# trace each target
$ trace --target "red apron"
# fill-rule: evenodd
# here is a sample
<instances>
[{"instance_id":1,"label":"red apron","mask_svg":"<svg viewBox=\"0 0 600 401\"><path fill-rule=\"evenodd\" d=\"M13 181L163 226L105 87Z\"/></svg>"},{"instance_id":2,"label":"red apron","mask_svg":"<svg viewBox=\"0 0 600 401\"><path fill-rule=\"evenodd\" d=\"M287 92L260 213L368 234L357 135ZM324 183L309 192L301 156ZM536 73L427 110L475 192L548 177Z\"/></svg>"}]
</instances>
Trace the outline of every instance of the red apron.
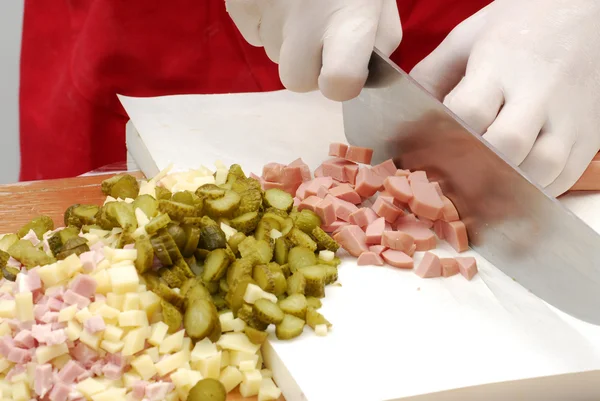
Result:
<instances>
[{"instance_id":1,"label":"red apron","mask_svg":"<svg viewBox=\"0 0 600 401\"><path fill-rule=\"evenodd\" d=\"M245 42L226 13L223 0L126 0L26 0L22 41L20 103L21 180L35 180L75 176L105 165L126 160L124 129L127 117L115 94L119 93L134 96L153 96L190 93L198 94L267 91L282 89L276 66L265 56L263 48L254 48ZM404 33L403 43L391 58L407 71L435 48L454 26L492 1L490 0L398 0Z\"/></svg>"}]
</instances>

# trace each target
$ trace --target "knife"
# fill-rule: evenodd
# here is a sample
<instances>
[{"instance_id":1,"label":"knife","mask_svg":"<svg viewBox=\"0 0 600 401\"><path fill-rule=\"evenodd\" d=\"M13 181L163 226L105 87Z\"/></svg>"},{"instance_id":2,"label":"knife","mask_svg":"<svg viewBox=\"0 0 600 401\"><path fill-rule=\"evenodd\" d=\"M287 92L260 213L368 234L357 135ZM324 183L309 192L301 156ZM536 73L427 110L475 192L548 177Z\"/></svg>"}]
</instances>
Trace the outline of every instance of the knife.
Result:
<instances>
[{"instance_id":1,"label":"knife","mask_svg":"<svg viewBox=\"0 0 600 401\"><path fill-rule=\"evenodd\" d=\"M350 145L374 148L373 162L378 163L391 158L404 169L425 170L432 181L438 181L444 192L454 203L467 228L471 248L538 297L566 313L593 324L600 324L600 235L524 175L520 169L509 162L480 136L379 51L375 49L369 64L369 76L364 88L358 97L343 103L343 116L345 135Z\"/></svg>"}]
</instances>

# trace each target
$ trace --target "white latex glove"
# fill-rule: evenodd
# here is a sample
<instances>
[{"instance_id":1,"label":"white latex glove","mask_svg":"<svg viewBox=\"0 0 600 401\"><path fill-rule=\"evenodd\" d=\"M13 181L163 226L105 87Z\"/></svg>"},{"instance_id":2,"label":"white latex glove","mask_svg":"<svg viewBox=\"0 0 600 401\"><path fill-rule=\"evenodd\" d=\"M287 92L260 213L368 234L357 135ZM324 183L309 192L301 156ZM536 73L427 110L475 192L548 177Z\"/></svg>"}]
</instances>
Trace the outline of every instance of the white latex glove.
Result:
<instances>
[{"instance_id":1,"label":"white latex glove","mask_svg":"<svg viewBox=\"0 0 600 401\"><path fill-rule=\"evenodd\" d=\"M306 92L318 89L328 98L339 101L351 99L360 93L368 74L368 63L374 46L388 55L396 49L403 37L396 0L226 0L227 10L246 41L255 46L263 46L269 58L279 65L280 78L284 86L291 91Z\"/></svg>"},{"instance_id":2,"label":"white latex glove","mask_svg":"<svg viewBox=\"0 0 600 401\"><path fill-rule=\"evenodd\" d=\"M568 190L579 178L600 147L600 0L497 0L455 28L438 48L411 71L411 75L429 91L441 100L463 120L552 195L557 196Z\"/></svg>"}]
</instances>

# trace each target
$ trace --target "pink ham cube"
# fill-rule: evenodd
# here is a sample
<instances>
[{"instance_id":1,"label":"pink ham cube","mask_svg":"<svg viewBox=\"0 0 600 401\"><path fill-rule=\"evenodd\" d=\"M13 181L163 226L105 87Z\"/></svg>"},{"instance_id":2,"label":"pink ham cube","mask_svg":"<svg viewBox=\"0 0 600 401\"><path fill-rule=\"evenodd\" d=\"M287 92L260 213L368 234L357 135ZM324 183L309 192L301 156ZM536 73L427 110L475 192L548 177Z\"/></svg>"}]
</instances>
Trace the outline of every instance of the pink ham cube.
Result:
<instances>
[{"instance_id":1,"label":"pink ham cube","mask_svg":"<svg viewBox=\"0 0 600 401\"><path fill-rule=\"evenodd\" d=\"M370 164L372 159L373 149L363 147L353 146L352 145L348 147L345 157L346 160L358 163L365 164Z\"/></svg>"},{"instance_id":2,"label":"pink ham cube","mask_svg":"<svg viewBox=\"0 0 600 401\"><path fill-rule=\"evenodd\" d=\"M359 204L363 201L360 196L349 184L342 184L330 189L329 192L332 196L349 202L353 204Z\"/></svg>"},{"instance_id":3,"label":"pink ham cube","mask_svg":"<svg viewBox=\"0 0 600 401\"><path fill-rule=\"evenodd\" d=\"M415 171L411 173L410 173L407 179L411 182L416 181L425 183L429 183L429 181L427 175L425 171Z\"/></svg>"},{"instance_id":4,"label":"pink ham cube","mask_svg":"<svg viewBox=\"0 0 600 401\"><path fill-rule=\"evenodd\" d=\"M324 231L328 233L332 233L344 226L349 224L349 223L342 220L336 220L330 225L321 227Z\"/></svg>"},{"instance_id":5,"label":"pink ham cube","mask_svg":"<svg viewBox=\"0 0 600 401\"><path fill-rule=\"evenodd\" d=\"M442 269L440 260L438 256L430 252L426 252L423 258L415 270L415 274L422 278L432 278L441 277L442 273Z\"/></svg>"},{"instance_id":6,"label":"pink ham cube","mask_svg":"<svg viewBox=\"0 0 600 401\"><path fill-rule=\"evenodd\" d=\"M262 178L266 181L275 182L280 183L283 176L285 165L278 163L269 163L263 166Z\"/></svg>"},{"instance_id":7,"label":"pink ham cube","mask_svg":"<svg viewBox=\"0 0 600 401\"><path fill-rule=\"evenodd\" d=\"M441 195L443 204L442 215L441 219L447 222L459 221L459 215L457 210L452 201L448 197Z\"/></svg>"},{"instance_id":8,"label":"pink ham cube","mask_svg":"<svg viewBox=\"0 0 600 401\"><path fill-rule=\"evenodd\" d=\"M380 176L374 173L369 167L363 167L359 169L356 179L355 190L361 197L367 198L372 196L383 187L383 183L384 179Z\"/></svg>"},{"instance_id":9,"label":"pink ham cube","mask_svg":"<svg viewBox=\"0 0 600 401\"><path fill-rule=\"evenodd\" d=\"M300 158L298 158L290 163L287 167L300 167L301 171L302 181L309 181L311 178L311 174L310 169L306 163Z\"/></svg>"},{"instance_id":10,"label":"pink ham cube","mask_svg":"<svg viewBox=\"0 0 600 401\"><path fill-rule=\"evenodd\" d=\"M353 185L355 185L356 181L356 178L359 171L359 166L356 164L352 163L350 164L345 164L344 166L344 170L345 180L349 183Z\"/></svg>"},{"instance_id":11,"label":"pink ham cube","mask_svg":"<svg viewBox=\"0 0 600 401\"><path fill-rule=\"evenodd\" d=\"M460 273L468 280L470 280L475 276L478 271L476 260L474 257L455 257L456 261L457 261Z\"/></svg>"},{"instance_id":12,"label":"pink ham cube","mask_svg":"<svg viewBox=\"0 0 600 401\"><path fill-rule=\"evenodd\" d=\"M384 232L385 226L385 219L381 217L372 222L367 226L366 231L366 243L369 245L376 245L381 244L382 236Z\"/></svg>"},{"instance_id":13,"label":"pink ham cube","mask_svg":"<svg viewBox=\"0 0 600 401\"><path fill-rule=\"evenodd\" d=\"M335 157L344 158L348 149L348 145L341 143L331 143L329 147L329 151L327 155Z\"/></svg>"},{"instance_id":14,"label":"pink ham cube","mask_svg":"<svg viewBox=\"0 0 600 401\"><path fill-rule=\"evenodd\" d=\"M372 167L373 171L377 174L385 178L385 177L392 176L396 173L397 169L392 159L389 159L377 165Z\"/></svg>"},{"instance_id":15,"label":"pink ham cube","mask_svg":"<svg viewBox=\"0 0 600 401\"><path fill-rule=\"evenodd\" d=\"M52 365L47 363L47 364L38 365L35 367L34 378L34 390L37 395L41 398L43 398L53 386L53 370Z\"/></svg>"},{"instance_id":16,"label":"pink ham cube","mask_svg":"<svg viewBox=\"0 0 600 401\"><path fill-rule=\"evenodd\" d=\"M333 203L330 199L322 199L316 206L314 212L320 217L322 225L329 226L327 225L333 224L336 220L336 210Z\"/></svg>"},{"instance_id":17,"label":"pink ham cube","mask_svg":"<svg viewBox=\"0 0 600 401\"><path fill-rule=\"evenodd\" d=\"M436 248L436 239L434 234L426 225L421 222L417 221L412 222L408 221L396 225L396 229L412 236L414 239L416 247L416 251L425 251L430 250Z\"/></svg>"},{"instance_id":18,"label":"pink ham cube","mask_svg":"<svg viewBox=\"0 0 600 401\"><path fill-rule=\"evenodd\" d=\"M76 293L82 296L87 298L91 298L95 294L97 286L96 280L92 277L84 274L79 274L81 275L77 275L70 285L70 289Z\"/></svg>"},{"instance_id":19,"label":"pink ham cube","mask_svg":"<svg viewBox=\"0 0 600 401\"><path fill-rule=\"evenodd\" d=\"M372 252L377 253L375 254L379 255L387 249L385 246L381 245L373 245L369 247L369 251Z\"/></svg>"},{"instance_id":20,"label":"pink ham cube","mask_svg":"<svg viewBox=\"0 0 600 401\"><path fill-rule=\"evenodd\" d=\"M325 198L330 200L334 205L337 218L348 222L350 218L350 214L358 210L358 207L349 202L336 198L328 194Z\"/></svg>"},{"instance_id":21,"label":"pink ham cube","mask_svg":"<svg viewBox=\"0 0 600 401\"><path fill-rule=\"evenodd\" d=\"M443 237L458 253L468 250L469 245L468 242L468 236L465 224L461 221L455 221L453 222L442 222Z\"/></svg>"},{"instance_id":22,"label":"pink ham cube","mask_svg":"<svg viewBox=\"0 0 600 401\"><path fill-rule=\"evenodd\" d=\"M455 258L440 258L441 265L442 269L442 276L445 277L450 277L455 275L459 273L459 268L458 263Z\"/></svg>"},{"instance_id":23,"label":"pink ham cube","mask_svg":"<svg viewBox=\"0 0 600 401\"><path fill-rule=\"evenodd\" d=\"M309 196L302 201L298 207L298 211L305 209L315 212L317 206L323 199L320 198L316 196Z\"/></svg>"}]
</instances>

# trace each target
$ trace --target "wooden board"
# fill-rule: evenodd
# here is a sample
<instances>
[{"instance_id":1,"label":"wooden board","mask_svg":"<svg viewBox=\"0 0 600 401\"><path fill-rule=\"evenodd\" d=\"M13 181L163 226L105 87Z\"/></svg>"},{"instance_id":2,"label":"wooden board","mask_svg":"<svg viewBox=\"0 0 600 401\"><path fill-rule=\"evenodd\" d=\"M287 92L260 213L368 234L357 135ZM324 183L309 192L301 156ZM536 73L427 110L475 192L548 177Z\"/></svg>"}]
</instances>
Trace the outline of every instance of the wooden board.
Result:
<instances>
[{"instance_id":1,"label":"wooden board","mask_svg":"<svg viewBox=\"0 0 600 401\"><path fill-rule=\"evenodd\" d=\"M34 217L41 214L49 216L54 220L56 228L62 226L64 211L71 205L75 203L81 203L102 205L106 197L100 191L100 182L114 174L79 177L53 180L29 182L7 185L0 185L0 233L14 232ZM257 397L243 398L236 389L228 395L227 401L256 401ZM139 178L143 177L142 172L129 172ZM285 401L282 395L277 401Z\"/></svg>"}]
</instances>

